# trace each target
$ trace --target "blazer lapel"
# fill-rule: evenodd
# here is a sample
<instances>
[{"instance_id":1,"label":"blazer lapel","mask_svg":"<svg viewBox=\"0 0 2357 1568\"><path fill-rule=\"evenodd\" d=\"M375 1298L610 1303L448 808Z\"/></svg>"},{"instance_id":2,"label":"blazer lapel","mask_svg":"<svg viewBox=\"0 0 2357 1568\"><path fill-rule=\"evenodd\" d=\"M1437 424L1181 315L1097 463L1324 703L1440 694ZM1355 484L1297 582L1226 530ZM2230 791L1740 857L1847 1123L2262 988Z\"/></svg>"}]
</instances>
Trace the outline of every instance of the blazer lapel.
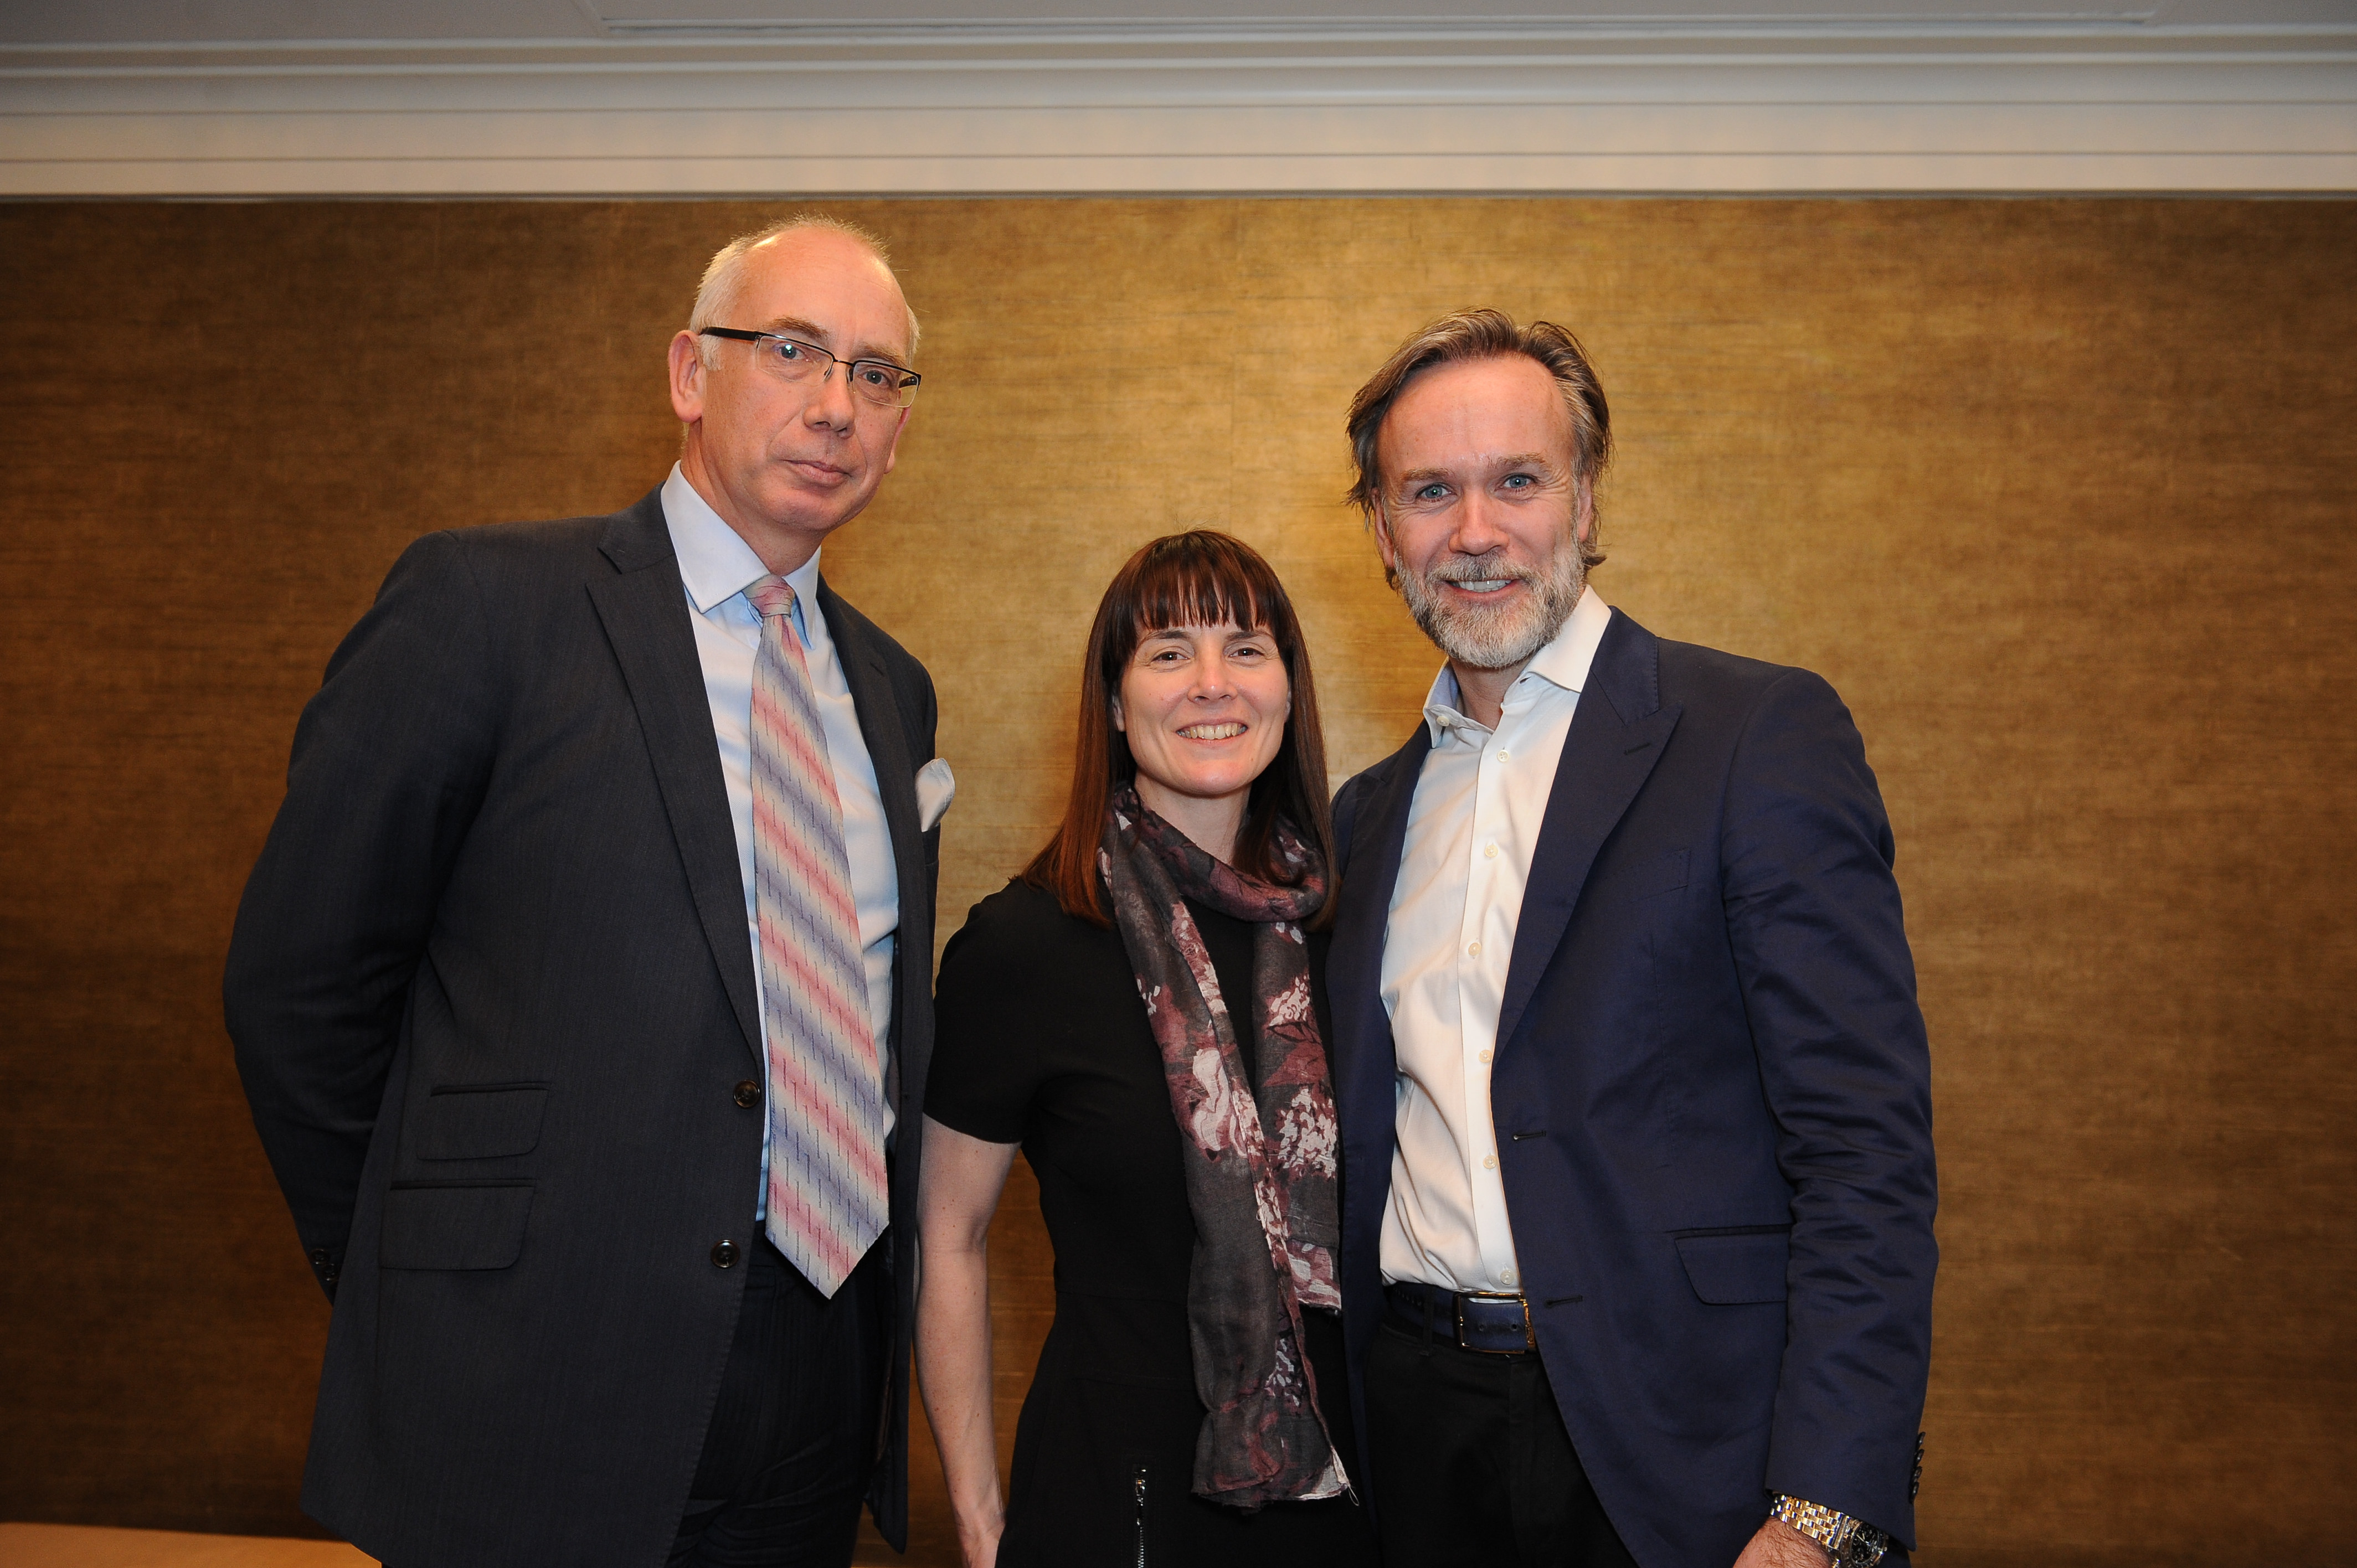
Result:
<instances>
[{"instance_id":1,"label":"blazer lapel","mask_svg":"<svg viewBox=\"0 0 2357 1568\"><path fill-rule=\"evenodd\" d=\"M886 1090L904 1121L914 1112L905 1101L910 1085L922 1079L910 1077L907 1022L912 1004L920 1006L931 989L930 904L912 762L889 673L863 621L828 585L821 572L818 598L848 685L879 791L895 862L900 917L896 950L895 996ZM921 951L911 951L910 933L918 934Z\"/></svg>"},{"instance_id":2,"label":"blazer lapel","mask_svg":"<svg viewBox=\"0 0 2357 1568\"><path fill-rule=\"evenodd\" d=\"M748 1047L757 1057L761 1049L756 986L737 851L700 661L687 617L687 602L657 490L615 519L599 548L615 568L615 575L592 580L587 589L619 664L648 746L669 821L698 915Z\"/></svg>"},{"instance_id":3,"label":"blazer lapel","mask_svg":"<svg viewBox=\"0 0 2357 1568\"><path fill-rule=\"evenodd\" d=\"M1328 960L1329 994L1334 1030L1332 1061L1337 1096L1346 1131L1364 1131L1367 1140L1351 1139L1364 1169L1380 1171L1372 1186L1379 1195L1388 1181L1396 1063L1389 1021L1380 998L1381 974L1390 902L1403 857L1405 828L1423 758L1429 748L1429 735L1420 723L1414 736L1380 768L1380 775L1351 823L1351 859L1341 876L1341 897Z\"/></svg>"},{"instance_id":4,"label":"blazer lapel","mask_svg":"<svg viewBox=\"0 0 2357 1568\"><path fill-rule=\"evenodd\" d=\"M1600 643L1568 733L1530 867L1495 1037L1501 1047L1512 1038L1526 1007L1564 934L1596 856L1649 777L1683 711L1659 703L1659 639L1617 609Z\"/></svg>"},{"instance_id":5,"label":"blazer lapel","mask_svg":"<svg viewBox=\"0 0 2357 1568\"><path fill-rule=\"evenodd\" d=\"M818 598L855 703L863 737L876 775L894 854L904 923L922 895L924 861L915 787L916 764L909 756L905 729L887 666L856 615L842 613L847 607L826 582L821 572Z\"/></svg>"}]
</instances>

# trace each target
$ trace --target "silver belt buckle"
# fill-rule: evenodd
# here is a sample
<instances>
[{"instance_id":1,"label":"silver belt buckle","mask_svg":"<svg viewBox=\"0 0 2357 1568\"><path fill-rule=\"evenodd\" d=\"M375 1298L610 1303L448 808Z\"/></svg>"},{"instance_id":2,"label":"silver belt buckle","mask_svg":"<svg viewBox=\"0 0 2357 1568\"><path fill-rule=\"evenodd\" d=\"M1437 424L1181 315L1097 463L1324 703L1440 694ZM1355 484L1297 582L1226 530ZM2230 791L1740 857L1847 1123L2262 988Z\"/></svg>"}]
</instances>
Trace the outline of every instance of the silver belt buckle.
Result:
<instances>
[{"instance_id":1,"label":"silver belt buckle","mask_svg":"<svg viewBox=\"0 0 2357 1568\"><path fill-rule=\"evenodd\" d=\"M1454 1294L1454 1313L1457 1341L1459 1347L1480 1353L1502 1355L1525 1353L1536 1349L1535 1334L1530 1318L1528 1299L1518 1293L1487 1292L1460 1292ZM1524 1344L1520 1349L1496 1349L1484 1346L1472 1346L1466 1339L1465 1303L1469 1300L1487 1301L1510 1301L1520 1305Z\"/></svg>"}]
</instances>

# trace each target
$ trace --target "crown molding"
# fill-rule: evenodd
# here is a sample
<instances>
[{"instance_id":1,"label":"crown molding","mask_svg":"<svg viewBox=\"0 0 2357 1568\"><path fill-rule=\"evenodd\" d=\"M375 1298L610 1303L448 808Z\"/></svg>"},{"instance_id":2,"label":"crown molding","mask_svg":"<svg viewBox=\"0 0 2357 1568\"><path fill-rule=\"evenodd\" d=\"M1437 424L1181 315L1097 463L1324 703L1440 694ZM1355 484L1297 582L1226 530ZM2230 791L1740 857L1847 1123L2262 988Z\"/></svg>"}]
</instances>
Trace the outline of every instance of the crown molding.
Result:
<instances>
[{"instance_id":1,"label":"crown molding","mask_svg":"<svg viewBox=\"0 0 2357 1568\"><path fill-rule=\"evenodd\" d=\"M1306 28L1297 23L875 24L854 27L612 22L597 39L0 47L0 195L193 197L1425 191L1643 193L2357 192L2357 27L2169 27L2122 13L1999 26L1713 25L1402 20Z\"/></svg>"}]
</instances>

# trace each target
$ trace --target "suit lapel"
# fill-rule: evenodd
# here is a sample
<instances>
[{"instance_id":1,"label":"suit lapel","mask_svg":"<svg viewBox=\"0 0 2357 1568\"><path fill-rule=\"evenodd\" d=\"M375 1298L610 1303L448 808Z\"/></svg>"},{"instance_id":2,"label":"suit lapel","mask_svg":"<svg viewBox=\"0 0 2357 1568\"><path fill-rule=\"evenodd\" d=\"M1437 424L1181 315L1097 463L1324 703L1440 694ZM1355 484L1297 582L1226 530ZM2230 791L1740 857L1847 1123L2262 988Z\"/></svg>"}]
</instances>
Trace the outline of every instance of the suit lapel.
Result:
<instances>
[{"instance_id":1,"label":"suit lapel","mask_svg":"<svg viewBox=\"0 0 2357 1568\"><path fill-rule=\"evenodd\" d=\"M865 620L831 590L821 572L818 598L853 700L868 757L875 772L895 862L900 916L896 950L895 995L887 1090L903 1120L912 1113L904 1093L912 1081L906 1068L909 1042L903 1036L909 1006L929 992L931 973L930 918L920 919L929 896L914 775L900 710L887 667ZM909 938L913 930L924 938L922 951L911 951Z\"/></svg>"},{"instance_id":2,"label":"suit lapel","mask_svg":"<svg viewBox=\"0 0 2357 1568\"><path fill-rule=\"evenodd\" d=\"M647 743L668 818L697 912L748 1047L759 1056L761 1037L739 860L703 674L688 618L687 602L657 491L615 519L600 546L616 574L591 581L588 591L621 670Z\"/></svg>"},{"instance_id":3,"label":"suit lapel","mask_svg":"<svg viewBox=\"0 0 2357 1568\"><path fill-rule=\"evenodd\" d=\"M1390 903L1402 860L1408 813L1430 738L1421 724L1406 744L1379 767L1377 779L1351 821L1351 858L1341 877L1341 897L1329 954L1329 993L1335 1035L1332 1052L1337 1096L1345 1129L1366 1130L1369 1143L1352 1151L1381 1175L1373 1185L1379 1192L1388 1175L1396 1063L1389 1020L1380 997L1381 972ZM1380 1151L1372 1147L1380 1128Z\"/></svg>"},{"instance_id":4,"label":"suit lapel","mask_svg":"<svg viewBox=\"0 0 2357 1568\"><path fill-rule=\"evenodd\" d=\"M818 598L855 703L863 737L876 775L895 857L902 910L910 910L920 890L923 861L915 785L915 763L910 758L901 714L884 660L868 637L861 620L829 586L821 573Z\"/></svg>"},{"instance_id":5,"label":"suit lapel","mask_svg":"<svg viewBox=\"0 0 2357 1568\"><path fill-rule=\"evenodd\" d=\"M1529 871L1495 1036L1501 1047L1512 1039L1523 1015L1562 938L1595 859L1656 765L1683 708L1660 705L1658 639L1618 609L1601 641L1568 732Z\"/></svg>"}]
</instances>

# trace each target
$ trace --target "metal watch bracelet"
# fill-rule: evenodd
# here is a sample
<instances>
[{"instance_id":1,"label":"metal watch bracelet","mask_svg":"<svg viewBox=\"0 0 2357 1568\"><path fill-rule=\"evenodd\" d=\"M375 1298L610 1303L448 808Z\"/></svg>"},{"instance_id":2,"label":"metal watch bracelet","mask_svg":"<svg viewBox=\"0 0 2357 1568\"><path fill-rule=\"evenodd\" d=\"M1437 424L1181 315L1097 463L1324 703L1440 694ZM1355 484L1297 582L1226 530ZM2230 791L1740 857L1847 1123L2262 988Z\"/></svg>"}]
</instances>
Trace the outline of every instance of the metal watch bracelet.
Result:
<instances>
[{"instance_id":1,"label":"metal watch bracelet","mask_svg":"<svg viewBox=\"0 0 2357 1568\"><path fill-rule=\"evenodd\" d=\"M1770 1515L1826 1549L1835 1568L1876 1568L1887 1552L1890 1537L1885 1532L1853 1517L1813 1502L1780 1493L1772 1496Z\"/></svg>"}]
</instances>

